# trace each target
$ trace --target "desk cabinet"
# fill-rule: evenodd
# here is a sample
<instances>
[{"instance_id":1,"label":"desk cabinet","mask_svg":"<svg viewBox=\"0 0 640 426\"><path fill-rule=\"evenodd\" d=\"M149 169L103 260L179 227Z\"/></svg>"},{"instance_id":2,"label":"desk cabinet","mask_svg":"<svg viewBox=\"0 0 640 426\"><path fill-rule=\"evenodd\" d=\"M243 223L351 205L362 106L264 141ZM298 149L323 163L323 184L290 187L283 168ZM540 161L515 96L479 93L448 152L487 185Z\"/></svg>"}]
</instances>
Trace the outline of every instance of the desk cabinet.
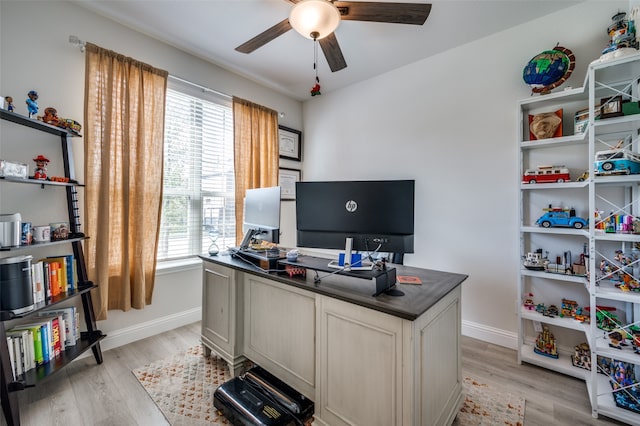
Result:
<instances>
[{"instance_id":1,"label":"desk cabinet","mask_svg":"<svg viewBox=\"0 0 640 426\"><path fill-rule=\"evenodd\" d=\"M461 401L460 318L460 288L452 292L414 322L327 297L319 296L319 335L317 349L319 379L316 395L316 419L319 424L337 426L342 425L395 426L408 425L442 425L452 423Z\"/></svg>"},{"instance_id":2,"label":"desk cabinet","mask_svg":"<svg viewBox=\"0 0 640 426\"><path fill-rule=\"evenodd\" d=\"M404 362L403 357L407 350L403 345L403 335L410 330L404 330L404 323L402 319L327 297L320 297L319 343L317 347L319 363L319 390L316 402L316 412L324 423L331 425L343 425L354 424L375 426L402 425L402 388L403 384L402 371Z\"/></svg>"},{"instance_id":3,"label":"desk cabinet","mask_svg":"<svg viewBox=\"0 0 640 426\"><path fill-rule=\"evenodd\" d=\"M213 263L204 261L203 266L203 282L202 293L203 307L201 327L201 338L205 354L208 356L212 350L227 362L232 376L239 374L246 359L242 353L243 311L243 304L239 302L243 301L242 283L238 283L236 270Z\"/></svg>"},{"instance_id":4,"label":"desk cabinet","mask_svg":"<svg viewBox=\"0 0 640 426\"><path fill-rule=\"evenodd\" d=\"M316 298L314 293L303 290L274 281L249 274L244 274L245 307L244 340L244 352L247 357L313 400L315 395L315 374Z\"/></svg>"}]
</instances>

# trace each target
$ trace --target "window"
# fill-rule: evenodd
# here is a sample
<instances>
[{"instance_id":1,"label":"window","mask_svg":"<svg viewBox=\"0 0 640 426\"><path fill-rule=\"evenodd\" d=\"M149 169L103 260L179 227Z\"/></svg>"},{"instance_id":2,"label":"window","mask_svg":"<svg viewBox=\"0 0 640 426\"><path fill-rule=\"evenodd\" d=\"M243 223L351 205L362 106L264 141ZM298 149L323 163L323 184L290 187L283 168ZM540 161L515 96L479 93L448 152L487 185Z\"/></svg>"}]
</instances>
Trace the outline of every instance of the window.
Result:
<instances>
[{"instance_id":1,"label":"window","mask_svg":"<svg viewBox=\"0 0 640 426\"><path fill-rule=\"evenodd\" d=\"M235 244L234 165L233 150L233 120L231 100L195 88L183 83L177 83L170 80L166 102L164 154L163 199L160 238L157 257L159 261L183 258L207 252L213 240L221 250Z\"/></svg>"}]
</instances>

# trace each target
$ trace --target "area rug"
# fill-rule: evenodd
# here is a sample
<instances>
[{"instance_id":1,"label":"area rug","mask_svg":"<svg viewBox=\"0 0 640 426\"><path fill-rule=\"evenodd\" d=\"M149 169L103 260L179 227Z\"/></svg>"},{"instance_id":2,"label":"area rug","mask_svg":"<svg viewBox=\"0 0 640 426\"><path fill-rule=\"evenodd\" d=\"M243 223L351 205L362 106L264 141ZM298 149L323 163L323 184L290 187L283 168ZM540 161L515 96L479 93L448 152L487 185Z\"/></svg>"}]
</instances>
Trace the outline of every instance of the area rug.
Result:
<instances>
[{"instance_id":1,"label":"area rug","mask_svg":"<svg viewBox=\"0 0 640 426\"><path fill-rule=\"evenodd\" d=\"M217 413L212 403L215 389L230 378L226 362L216 356L204 357L201 345L197 345L183 352L134 370L135 376L172 426L191 426L230 425L229 421ZM454 424L458 426L500 425L523 426L525 400L519 396L493 390L490 386L470 377L465 377L463 384L464 402Z\"/></svg>"},{"instance_id":2,"label":"area rug","mask_svg":"<svg viewBox=\"0 0 640 426\"><path fill-rule=\"evenodd\" d=\"M525 402L524 397L510 393L497 391L493 389L488 385L472 377L465 377L463 381L463 388L464 400L461 408L453 425L463 425L492 426L496 425L515 426L523 426L524 422Z\"/></svg>"}]
</instances>

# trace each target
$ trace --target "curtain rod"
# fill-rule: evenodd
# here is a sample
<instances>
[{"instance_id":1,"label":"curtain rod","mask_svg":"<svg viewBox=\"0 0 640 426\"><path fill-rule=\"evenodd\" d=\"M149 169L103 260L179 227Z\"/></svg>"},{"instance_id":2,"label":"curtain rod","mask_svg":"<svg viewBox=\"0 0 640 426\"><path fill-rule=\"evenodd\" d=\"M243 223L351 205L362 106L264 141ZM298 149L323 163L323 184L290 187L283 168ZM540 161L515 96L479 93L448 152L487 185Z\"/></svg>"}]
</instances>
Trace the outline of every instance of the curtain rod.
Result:
<instances>
[{"instance_id":1,"label":"curtain rod","mask_svg":"<svg viewBox=\"0 0 640 426\"><path fill-rule=\"evenodd\" d=\"M179 77L170 74L169 78L198 88L203 90L204 92L208 92L231 99L232 99L232 96L209 88L189 81ZM74 35L69 35L69 43L79 47L82 53L85 51L86 42L80 39Z\"/></svg>"},{"instance_id":2,"label":"curtain rod","mask_svg":"<svg viewBox=\"0 0 640 426\"><path fill-rule=\"evenodd\" d=\"M169 78L198 88L203 90L205 92L210 92L220 96L222 96L232 100L232 96L215 90L184 79L170 74Z\"/></svg>"}]
</instances>

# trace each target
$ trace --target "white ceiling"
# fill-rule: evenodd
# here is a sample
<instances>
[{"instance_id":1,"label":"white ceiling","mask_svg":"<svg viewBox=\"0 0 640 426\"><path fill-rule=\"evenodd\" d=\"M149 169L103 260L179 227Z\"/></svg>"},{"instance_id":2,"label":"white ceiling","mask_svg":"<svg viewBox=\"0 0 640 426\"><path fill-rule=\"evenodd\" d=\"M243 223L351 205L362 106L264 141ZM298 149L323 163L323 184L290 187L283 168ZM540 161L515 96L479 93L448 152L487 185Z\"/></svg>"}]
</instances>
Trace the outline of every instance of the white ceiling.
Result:
<instances>
[{"instance_id":1,"label":"white ceiling","mask_svg":"<svg viewBox=\"0 0 640 426\"><path fill-rule=\"evenodd\" d=\"M305 100L310 97L310 89L315 83L313 42L291 30L250 54L238 53L234 48L288 17L292 4L285 0L76 0L78 4L122 24L298 99ZM576 4L584 0L386 0L390 2L432 3L431 14L423 26L353 21L342 21L335 33L347 63L347 68L334 73L330 71L320 48L318 70L323 94L389 71L472 41Z\"/></svg>"}]
</instances>

